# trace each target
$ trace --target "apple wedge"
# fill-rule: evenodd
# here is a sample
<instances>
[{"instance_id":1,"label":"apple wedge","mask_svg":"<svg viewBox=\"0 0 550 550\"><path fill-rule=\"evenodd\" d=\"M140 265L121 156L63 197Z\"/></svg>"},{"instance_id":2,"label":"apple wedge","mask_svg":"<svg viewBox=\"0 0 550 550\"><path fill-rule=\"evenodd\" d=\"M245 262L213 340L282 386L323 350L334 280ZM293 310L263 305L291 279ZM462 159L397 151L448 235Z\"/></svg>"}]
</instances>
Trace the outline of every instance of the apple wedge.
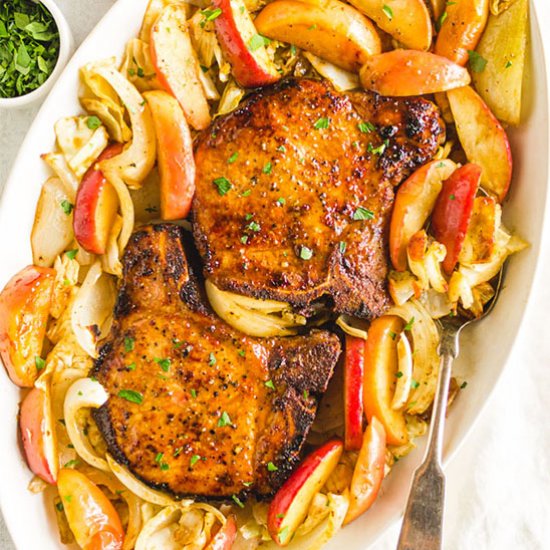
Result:
<instances>
[{"instance_id":1,"label":"apple wedge","mask_svg":"<svg viewBox=\"0 0 550 550\"><path fill-rule=\"evenodd\" d=\"M56 275L55 269L34 266L28 266L12 278L0 294L0 355L12 382L21 387L32 387L43 365L41 356L53 291L54 280Z\"/></svg>"},{"instance_id":2,"label":"apple wedge","mask_svg":"<svg viewBox=\"0 0 550 550\"><path fill-rule=\"evenodd\" d=\"M365 340L361 338L346 335L345 350L344 377L345 445L345 449L349 451L355 451L361 448L363 436L363 390L364 360Z\"/></svg>"},{"instance_id":3,"label":"apple wedge","mask_svg":"<svg viewBox=\"0 0 550 550\"><path fill-rule=\"evenodd\" d=\"M108 238L118 210L119 202L118 196L114 188L105 178L102 171L96 168L96 163L118 156L123 148L119 143L107 147L94 164L86 172L78 188L74 212L73 225L75 237L79 244L88 252L101 255L106 251Z\"/></svg>"},{"instance_id":4,"label":"apple wedge","mask_svg":"<svg viewBox=\"0 0 550 550\"><path fill-rule=\"evenodd\" d=\"M197 130L205 129L210 123L211 118L208 104L200 78L200 66L189 35L185 8L180 5L169 5L162 11L160 16L152 27L150 43L152 61L161 85L178 100L190 125Z\"/></svg>"},{"instance_id":5,"label":"apple wedge","mask_svg":"<svg viewBox=\"0 0 550 550\"><path fill-rule=\"evenodd\" d=\"M267 521L267 528L273 540L280 546L285 546L289 544L297 529L306 517L309 507L314 496L324 485L337 465L344 449L342 441L334 439L328 442L307 456L276 494L269 507Z\"/></svg>"},{"instance_id":6,"label":"apple wedge","mask_svg":"<svg viewBox=\"0 0 550 550\"><path fill-rule=\"evenodd\" d=\"M456 168L456 164L448 159L431 161L413 173L400 187L396 195L390 226L390 237L389 244L391 261L396 271L405 271L407 267L407 247L413 235L423 228L432 211L443 184L442 182L448 178Z\"/></svg>"},{"instance_id":7,"label":"apple wedge","mask_svg":"<svg viewBox=\"0 0 550 550\"><path fill-rule=\"evenodd\" d=\"M24 450L28 465L32 472L48 483L55 484L57 479L58 464L55 437L55 427L52 417L49 391L34 387L27 395L21 404L19 424Z\"/></svg>"},{"instance_id":8,"label":"apple wedge","mask_svg":"<svg viewBox=\"0 0 550 550\"><path fill-rule=\"evenodd\" d=\"M441 25L437 38L434 51L435 54L445 57L462 66L466 65L469 59L469 51L475 50L487 23L489 11L489 0L461 0L457 2L448 2L444 18L440 19Z\"/></svg>"},{"instance_id":9,"label":"apple wedge","mask_svg":"<svg viewBox=\"0 0 550 550\"><path fill-rule=\"evenodd\" d=\"M357 73L370 56L381 52L381 44L379 36L373 24L364 16L352 7L337 0L326 0L321 3L306 3L295 0L277 0L268 4L256 18L254 22L259 33L272 39L293 44L322 58L348 71Z\"/></svg>"},{"instance_id":10,"label":"apple wedge","mask_svg":"<svg viewBox=\"0 0 550 550\"><path fill-rule=\"evenodd\" d=\"M488 62L484 70L473 74L475 88L498 119L507 124L516 125L520 124L521 112L523 76L526 58L529 22L528 14L529 6L529 0L517 0L498 16L491 14L485 30L477 48L477 53Z\"/></svg>"},{"instance_id":11,"label":"apple wedge","mask_svg":"<svg viewBox=\"0 0 550 550\"><path fill-rule=\"evenodd\" d=\"M350 0L350 3L372 20L383 30L389 34L396 40L408 48L416 50L428 50L432 45L433 28L429 11L423 0Z\"/></svg>"},{"instance_id":12,"label":"apple wedge","mask_svg":"<svg viewBox=\"0 0 550 550\"><path fill-rule=\"evenodd\" d=\"M158 165L160 176L161 217L165 220L176 220L185 218L189 213L195 189L195 167L192 137L183 112L177 100L165 91L152 91L143 93L152 113L157 139Z\"/></svg>"},{"instance_id":13,"label":"apple wedge","mask_svg":"<svg viewBox=\"0 0 550 550\"><path fill-rule=\"evenodd\" d=\"M234 78L242 87L253 87L264 86L278 81L281 77L273 61L266 50L265 41L258 33L244 2L240 0L213 0L212 6L222 12L213 20L217 36L224 55L231 65Z\"/></svg>"},{"instance_id":14,"label":"apple wedge","mask_svg":"<svg viewBox=\"0 0 550 550\"><path fill-rule=\"evenodd\" d=\"M402 445L408 442L409 438L403 413L392 408L392 404L398 372L397 336L403 329L404 323L399 317L387 315L374 320L371 324L365 350L364 391L364 404L365 414L370 424L375 416L383 425L386 433L387 443L391 445Z\"/></svg>"},{"instance_id":15,"label":"apple wedge","mask_svg":"<svg viewBox=\"0 0 550 550\"><path fill-rule=\"evenodd\" d=\"M386 458L386 436L383 424L374 416L371 420L365 432L353 474L350 489L350 504L343 524L346 525L357 518L371 507L377 496L384 477Z\"/></svg>"},{"instance_id":16,"label":"apple wedge","mask_svg":"<svg viewBox=\"0 0 550 550\"><path fill-rule=\"evenodd\" d=\"M389 52L371 56L366 61L360 72L361 83L365 89L370 90L385 96L411 96L436 93L466 86L470 83L471 78L467 70L444 57L439 56L432 53L413 50L394 50Z\"/></svg>"},{"instance_id":17,"label":"apple wedge","mask_svg":"<svg viewBox=\"0 0 550 550\"><path fill-rule=\"evenodd\" d=\"M512 177L513 163L510 145L505 131L492 112L478 94L470 87L463 87L455 90L450 90L447 95L455 121L459 139L469 161L478 165L482 168L481 185L484 189L497 198L498 202L502 202L507 195Z\"/></svg>"},{"instance_id":18,"label":"apple wedge","mask_svg":"<svg viewBox=\"0 0 550 550\"><path fill-rule=\"evenodd\" d=\"M205 548L205 550L231 550L232 547L237 535L237 524L234 516L229 516L224 524Z\"/></svg>"},{"instance_id":19,"label":"apple wedge","mask_svg":"<svg viewBox=\"0 0 550 550\"><path fill-rule=\"evenodd\" d=\"M457 263L469 226L475 199L481 177L481 169L478 165L470 163L458 168L444 183L434 208L431 220L431 227L436 240L445 246L447 252L442 264L444 270L447 275L451 275Z\"/></svg>"}]
</instances>

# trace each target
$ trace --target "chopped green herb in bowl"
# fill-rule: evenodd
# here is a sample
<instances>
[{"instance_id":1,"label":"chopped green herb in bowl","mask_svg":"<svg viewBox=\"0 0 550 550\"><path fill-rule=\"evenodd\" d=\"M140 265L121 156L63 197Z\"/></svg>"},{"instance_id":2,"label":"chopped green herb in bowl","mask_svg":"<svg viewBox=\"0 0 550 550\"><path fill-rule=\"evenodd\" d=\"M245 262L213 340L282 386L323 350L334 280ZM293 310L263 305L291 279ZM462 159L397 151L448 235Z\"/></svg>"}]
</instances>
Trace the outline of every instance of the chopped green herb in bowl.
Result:
<instances>
[{"instance_id":1,"label":"chopped green herb in bowl","mask_svg":"<svg viewBox=\"0 0 550 550\"><path fill-rule=\"evenodd\" d=\"M46 92L45 82L49 81L47 88L54 82L52 76L62 68L69 56L72 44L72 38L67 24L59 10L51 0L37 2L30 0L0 0L0 107L17 106L27 103Z\"/></svg>"}]
</instances>

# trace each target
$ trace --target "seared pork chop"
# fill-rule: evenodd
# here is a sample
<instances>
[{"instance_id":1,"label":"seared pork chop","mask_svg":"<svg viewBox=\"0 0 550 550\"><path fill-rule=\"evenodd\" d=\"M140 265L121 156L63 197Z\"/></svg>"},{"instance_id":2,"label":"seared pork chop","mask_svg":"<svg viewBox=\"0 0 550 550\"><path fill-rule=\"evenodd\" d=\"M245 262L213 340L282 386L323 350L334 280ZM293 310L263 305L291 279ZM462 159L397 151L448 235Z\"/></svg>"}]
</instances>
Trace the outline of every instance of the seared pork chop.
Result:
<instances>
[{"instance_id":1,"label":"seared pork chop","mask_svg":"<svg viewBox=\"0 0 550 550\"><path fill-rule=\"evenodd\" d=\"M365 92L338 93L326 82L304 79L286 82L254 93L235 111L219 118L199 139L196 146L196 192L193 207L195 241L205 264L204 273L218 288L254 297L282 300L307 313L312 301L331 296L336 311L368 318L379 316L389 304L386 282L388 268L387 245L388 224L394 197L394 188L417 167L431 159L445 136L444 124L434 104L422 98L388 98Z\"/></svg>"},{"instance_id":2,"label":"seared pork chop","mask_svg":"<svg viewBox=\"0 0 550 550\"><path fill-rule=\"evenodd\" d=\"M140 229L133 235L124 255L124 274L115 312L113 329L92 371L109 394L109 401L93 414L112 455L148 485L169 492L177 497L192 496L205 499L217 499L253 493L261 497L271 495L285 480L299 459L299 453L315 415L318 400L326 388L340 352L340 343L336 336L324 331L314 331L310 335L290 338L255 339L239 333L217 318L207 306L184 250L182 228L171 225L157 225Z\"/></svg>"}]
</instances>

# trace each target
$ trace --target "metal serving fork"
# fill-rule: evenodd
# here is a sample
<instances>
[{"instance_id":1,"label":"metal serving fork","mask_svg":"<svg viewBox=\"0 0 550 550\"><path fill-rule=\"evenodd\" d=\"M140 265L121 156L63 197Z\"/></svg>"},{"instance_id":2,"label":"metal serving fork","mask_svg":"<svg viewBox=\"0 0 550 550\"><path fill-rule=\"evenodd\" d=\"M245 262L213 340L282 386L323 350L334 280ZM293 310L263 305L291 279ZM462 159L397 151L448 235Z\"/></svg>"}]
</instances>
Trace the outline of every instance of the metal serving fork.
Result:
<instances>
[{"instance_id":1,"label":"metal serving fork","mask_svg":"<svg viewBox=\"0 0 550 550\"><path fill-rule=\"evenodd\" d=\"M437 388L433 405L427 448L423 461L414 473L398 543L397 550L440 550L442 546L442 535L445 494L445 478L441 463L444 428L453 361L459 354L459 336L463 328L470 323L485 317L491 312L497 300L501 287L503 272L501 268L495 290L495 294L481 316L476 319L467 319L458 315L445 317L439 320L441 337L438 353L441 359Z\"/></svg>"}]
</instances>

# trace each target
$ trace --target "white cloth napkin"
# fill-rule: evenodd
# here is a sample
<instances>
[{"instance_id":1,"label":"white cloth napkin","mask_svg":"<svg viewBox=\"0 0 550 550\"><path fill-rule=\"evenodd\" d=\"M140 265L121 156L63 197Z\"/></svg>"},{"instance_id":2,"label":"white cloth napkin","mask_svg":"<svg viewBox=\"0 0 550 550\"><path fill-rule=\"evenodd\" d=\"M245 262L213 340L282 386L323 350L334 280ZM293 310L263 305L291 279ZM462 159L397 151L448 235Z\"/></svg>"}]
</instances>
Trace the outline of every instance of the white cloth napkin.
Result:
<instances>
[{"instance_id":1,"label":"white cloth napkin","mask_svg":"<svg viewBox=\"0 0 550 550\"><path fill-rule=\"evenodd\" d=\"M448 483L444 550L545 550L550 548L550 427L548 406L550 401L550 254L543 260L532 303L510 364L474 431L446 472ZM11 162L35 113L27 110L16 113L0 112L0 187L5 182ZM56 0L69 21L77 45L81 42L114 0ZM550 25L550 8L545 0L535 0L541 19L541 26L547 45L547 55L550 59L550 38L545 31ZM371 550L395 550L399 529L397 525L385 534ZM0 550L15 550L5 526L0 515ZM550 226L545 247L550 248ZM504 334L495 337L507 338Z\"/></svg>"}]
</instances>

